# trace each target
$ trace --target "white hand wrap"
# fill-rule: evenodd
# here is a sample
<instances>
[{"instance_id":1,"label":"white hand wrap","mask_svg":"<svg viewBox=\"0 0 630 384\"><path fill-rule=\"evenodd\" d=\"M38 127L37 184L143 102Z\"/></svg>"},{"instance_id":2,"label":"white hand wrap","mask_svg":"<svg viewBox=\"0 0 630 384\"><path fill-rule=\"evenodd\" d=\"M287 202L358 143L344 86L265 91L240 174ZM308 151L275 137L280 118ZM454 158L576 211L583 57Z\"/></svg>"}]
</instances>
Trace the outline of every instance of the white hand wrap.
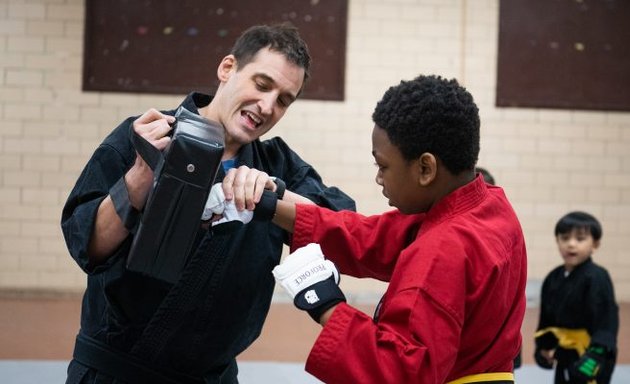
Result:
<instances>
[{"instance_id":1,"label":"white hand wrap","mask_svg":"<svg viewBox=\"0 0 630 384\"><path fill-rule=\"evenodd\" d=\"M272 272L276 280L290 295L293 299L300 292L310 286L334 276L335 282L339 283L339 274L334 264L330 260L325 260L319 244L312 243L297 250L291 254L279 265L274 268Z\"/></svg>"},{"instance_id":2,"label":"white hand wrap","mask_svg":"<svg viewBox=\"0 0 630 384\"><path fill-rule=\"evenodd\" d=\"M224 215L221 219L212 223L213 226L219 224L237 220L245 224L249 223L253 217L253 212L248 210L238 211L233 201L226 201L221 183L216 183L212 187L202 214L202 220L208 220L212 218L213 214Z\"/></svg>"},{"instance_id":3,"label":"white hand wrap","mask_svg":"<svg viewBox=\"0 0 630 384\"><path fill-rule=\"evenodd\" d=\"M225 198L221 183L217 183L212 186L208 198L203 211L201 219L205 221L210 219L214 214L221 215L225 209Z\"/></svg>"}]
</instances>

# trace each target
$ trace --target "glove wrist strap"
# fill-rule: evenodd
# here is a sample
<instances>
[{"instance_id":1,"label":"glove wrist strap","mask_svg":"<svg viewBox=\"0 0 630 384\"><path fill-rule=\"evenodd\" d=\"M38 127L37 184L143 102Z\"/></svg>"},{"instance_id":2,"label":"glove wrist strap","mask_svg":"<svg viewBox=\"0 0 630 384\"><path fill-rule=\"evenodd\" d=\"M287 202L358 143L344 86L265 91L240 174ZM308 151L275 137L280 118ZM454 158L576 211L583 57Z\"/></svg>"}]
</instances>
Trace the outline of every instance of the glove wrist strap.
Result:
<instances>
[{"instance_id":1,"label":"glove wrist strap","mask_svg":"<svg viewBox=\"0 0 630 384\"><path fill-rule=\"evenodd\" d=\"M346 300L345 296L336 283L333 276L332 276L327 279L314 284L299 292L294 299L294 305L298 308L305 311L318 323L323 313L333 306L341 302L345 302Z\"/></svg>"},{"instance_id":2,"label":"glove wrist strap","mask_svg":"<svg viewBox=\"0 0 630 384\"><path fill-rule=\"evenodd\" d=\"M281 200L283 199L286 189L286 183L281 179L277 177L271 177L271 178L274 182L276 185L276 189L275 193L276 193L278 199Z\"/></svg>"},{"instance_id":3,"label":"glove wrist strap","mask_svg":"<svg viewBox=\"0 0 630 384\"><path fill-rule=\"evenodd\" d=\"M278 198L277 194L268 190L264 190L260 200L255 206L253 220L268 221L272 219L275 215Z\"/></svg>"}]
</instances>

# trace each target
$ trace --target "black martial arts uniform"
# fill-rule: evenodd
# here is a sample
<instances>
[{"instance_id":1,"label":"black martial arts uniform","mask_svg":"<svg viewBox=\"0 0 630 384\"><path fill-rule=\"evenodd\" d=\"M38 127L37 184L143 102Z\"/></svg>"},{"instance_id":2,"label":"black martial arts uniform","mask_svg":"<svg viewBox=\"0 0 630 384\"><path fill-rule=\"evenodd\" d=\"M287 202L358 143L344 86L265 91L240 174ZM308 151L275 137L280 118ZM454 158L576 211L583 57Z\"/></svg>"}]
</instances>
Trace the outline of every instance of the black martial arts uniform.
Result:
<instances>
[{"instance_id":1,"label":"black martial arts uniform","mask_svg":"<svg viewBox=\"0 0 630 384\"><path fill-rule=\"evenodd\" d=\"M80 330L75 347L74 358L69 366L67 383L122 383L137 384L142 382L187 383L235 383L237 374L235 357L249 346L259 335L270 306L274 285L271 269L279 263L283 244L289 241L288 233L269 222L252 221L235 232L219 236L200 226L189 262L179 282L175 286L126 270L125 264L132 240L130 235L107 261L93 269L89 269L87 251L98 207L110 189L135 162L136 152L129 138L135 116L123 122L99 146L81 174L63 209L62 228L71 255L88 276L87 287L83 300ZM241 148L236 164L262 170L285 181L288 190L306 197L318 204L336 210L355 209L354 201L337 188L324 185L319 175L278 137L264 141L257 140ZM212 100L210 96L193 92L181 105L195 113ZM215 182L221 181L226 174L220 169ZM173 115L174 110L165 113Z\"/></svg>"},{"instance_id":2,"label":"black martial arts uniform","mask_svg":"<svg viewBox=\"0 0 630 384\"><path fill-rule=\"evenodd\" d=\"M585 329L590 337L590 344L605 347L609 352L601 374L597 380L598 384L609 384L616 360L617 344L617 337L619 325L618 307L615 298L612 282L607 271L596 264L589 258L583 263L579 265L570 273L566 274L564 266L559 266L549 273L545 279L542 285L540 318L537 330L542 330L550 327L554 327L571 330ZM579 358L578 352L574 349L558 347L555 353L556 364L555 383L586 383L569 377L569 369Z\"/></svg>"}]
</instances>

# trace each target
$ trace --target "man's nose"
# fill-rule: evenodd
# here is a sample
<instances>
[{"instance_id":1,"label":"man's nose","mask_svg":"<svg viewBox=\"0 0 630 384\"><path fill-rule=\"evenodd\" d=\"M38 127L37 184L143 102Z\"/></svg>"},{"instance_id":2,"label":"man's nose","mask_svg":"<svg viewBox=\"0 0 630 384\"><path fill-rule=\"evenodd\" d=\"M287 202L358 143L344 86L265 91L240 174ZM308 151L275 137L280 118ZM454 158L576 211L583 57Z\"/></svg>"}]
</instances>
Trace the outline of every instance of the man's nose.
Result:
<instances>
[{"instance_id":1,"label":"man's nose","mask_svg":"<svg viewBox=\"0 0 630 384\"><path fill-rule=\"evenodd\" d=\"M275 100L275 98L273 94L268 94L264 96L259 100L259 106L261 114L268 116L272 113Z\"/></svg>"}]
</instances>

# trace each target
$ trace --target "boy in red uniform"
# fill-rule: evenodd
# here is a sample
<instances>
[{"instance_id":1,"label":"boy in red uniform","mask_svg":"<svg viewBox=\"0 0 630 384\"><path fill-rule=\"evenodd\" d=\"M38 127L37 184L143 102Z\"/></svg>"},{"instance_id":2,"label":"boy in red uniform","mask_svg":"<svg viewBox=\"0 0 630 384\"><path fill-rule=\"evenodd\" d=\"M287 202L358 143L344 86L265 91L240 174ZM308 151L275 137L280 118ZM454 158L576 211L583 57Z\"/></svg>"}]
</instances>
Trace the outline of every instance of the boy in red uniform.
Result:
<instances>
[{"instance_id":1,"label":"boy in red uniform","mask_svg":"<svg viewBox=\"0 0 630 384\"><path fill-rule=\"evenodd\" d=\"M296 306L307 311L323 328L306 362L306 370L326 383L513 383L513 361L521 345L520 330L525 310L526 249L520 224L502 189L488 184L474 171L479 151L479 114L472 96L455 81L433 76L420 76L411 81L404 81L387 91L373 113L372 151L377 167L376 182L394 210L379 215L367 216L348 211L335 212L315 206L276 202L274 222L293 233L292 254L273 271L276 279L294 298ZM336 267L342 273L358 277L369 277L390 282L373 319L347 304L339 288Z\"/></svg>"},{"instance_id":2,"label":"boy in red uniform","mask_svg":"<svg viewBox=\"0 0 630 384\"><path fill-rule=\"evenodd\" d=\"M578 384L589 383L606 384L610 383L616 360L619 315L612 282L607 270L593 262L592 255L599 246L602 235L602 227L598 220L588 213L579 211L566 214L557 223L555 229L556 242L564 263L550 272L544 280L541 292L541 307L539 323L536 334L535 362L542 368L553 369L555 364L555 384Z\"/></svg>"}]
</instances>

